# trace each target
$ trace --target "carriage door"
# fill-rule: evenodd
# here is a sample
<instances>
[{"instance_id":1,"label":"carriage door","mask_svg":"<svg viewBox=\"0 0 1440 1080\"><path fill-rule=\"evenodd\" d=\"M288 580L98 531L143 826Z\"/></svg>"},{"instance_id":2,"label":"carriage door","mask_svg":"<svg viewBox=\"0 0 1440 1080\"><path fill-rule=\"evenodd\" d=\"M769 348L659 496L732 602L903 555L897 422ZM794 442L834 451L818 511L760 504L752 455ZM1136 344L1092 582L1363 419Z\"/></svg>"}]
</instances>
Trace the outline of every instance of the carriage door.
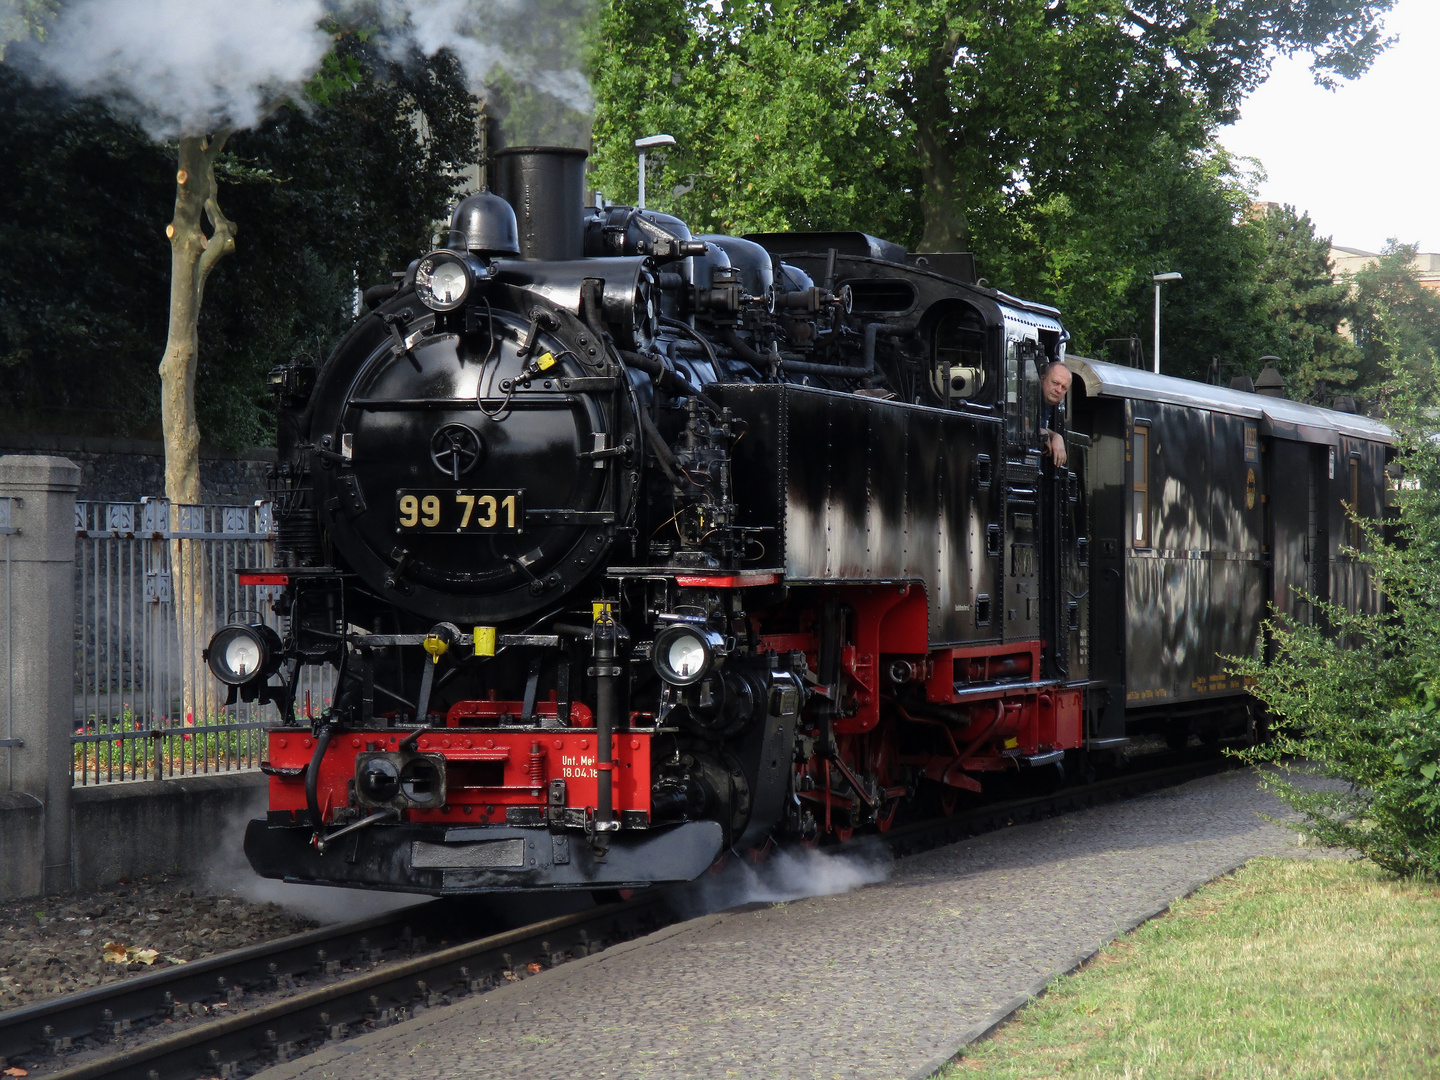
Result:
<instances>
[{"instance_id":1,"label":"carriage door","mask_svg":"<svg viewBox=\"0 0 1440 1080\"><path fill-rule=\"evenodd\" d=\"M1278 612L1302 625L1313 625L1316 616L1310 598L1327 599L1329 594L1329 551L1325 515L1332 447L1276 438L1264 446L1270 511L1266 538L1271 566L1269 600Z\"/></svg>"}]
</instances>

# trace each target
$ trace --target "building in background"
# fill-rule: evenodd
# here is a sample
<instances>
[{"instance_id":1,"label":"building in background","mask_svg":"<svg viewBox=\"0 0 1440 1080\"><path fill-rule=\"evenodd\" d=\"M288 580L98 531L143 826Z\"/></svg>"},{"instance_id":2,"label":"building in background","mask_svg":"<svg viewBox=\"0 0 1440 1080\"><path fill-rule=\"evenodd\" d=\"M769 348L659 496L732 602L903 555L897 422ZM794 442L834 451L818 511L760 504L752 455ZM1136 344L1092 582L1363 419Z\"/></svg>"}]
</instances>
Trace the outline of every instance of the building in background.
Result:
<instances>
[{"instance_id":1,"label":"building in background","mask_svg":"<svg viewBox=\"0 0 1440 1080\"><path fill-rule=\"evenodd\" d=\"M1381 256L1377 253L1332 244L1330 250L1332 271L1337 280L1356 273L1365 266L1375 263ZM1418 252L1412 260L1411 265L1420 286L1440 293L1440 253Z\"/></svg>"}]
</instances>

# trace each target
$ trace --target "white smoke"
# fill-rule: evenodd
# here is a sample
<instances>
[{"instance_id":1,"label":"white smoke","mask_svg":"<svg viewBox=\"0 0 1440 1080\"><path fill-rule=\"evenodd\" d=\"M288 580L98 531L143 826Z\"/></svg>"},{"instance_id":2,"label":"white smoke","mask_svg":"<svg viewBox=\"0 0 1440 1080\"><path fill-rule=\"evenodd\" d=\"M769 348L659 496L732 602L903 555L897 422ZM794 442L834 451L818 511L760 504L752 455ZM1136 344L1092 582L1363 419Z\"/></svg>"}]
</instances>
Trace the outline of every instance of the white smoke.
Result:
<instances>
[{"instance_id":1,"label":"white smoke","mask_svg":"<svg viewBox=\"0 0 1440 1080\"><path fill-rule=\"evenodd\" d=\"M324 12L319 0L78 0L64 7L36 56L41 69L78 94L103 98L118 112L132 116L156 139L207 132L224 123L243 128L255 125L278 95L291 91L316 71L331 41L316 25Z\"/></svg>"},{"instance_id":2,"label":"white smoke","mask_svg":"<svg viewBox=\"0 0 1440 1080\"><path fill-rule=\"evenodd\" d=\"M587 78L576 68L555 69L552 61L566 51L547 31L559 31L559 37L572 36L578 27L555 26L554 18L545 18L534 2L520 0L387 0L386 9L396 24L408 16L409 40L428 56L446 47L460 59L475 90L482 92L494 69L501 68L523 85L556 99L565 107L584 114L593 111L594 99Z\"/></svg>"},{"instance_id":3,"label":"white smoke","mask_svg":"<svg viewBox=\"0 0 1440 1080\"><path fill-rule=\"evenodd\" d=\"M316 73L332 40L317 24L328 12L343 18L358 0L71 0L48 26L46 42L30 50L31 66L41 79L58 82L77 94L102 98L118 113L135 119L156 139L204 133L225 124L243 129L257 124L279 100L299 100L301 86ZM595 105L588 81L578 67L579 22L587 12L586 0L561 0L555 11L541 11L542 0L381 0L379 8L389 55L401 59L413 48L428 56L447 48L462 62L471 90L484 97L490 80L502 72L512 83L553 101L557 109L589 115ZM16 0L0 0L0 13L7 17Z\"/></svg>"},{"instance_id":4,"label":"white smoke","mask_svg":"<svg viewBox=\"0 0 1440 1080\"><path fill-rule=\"evenodd\" d=\"M430 901L430 896L289 883L260 877L249 864L243 852L244 833L250 819L263 816L268 801L262 788L242 812L231 818L195 875L205 892L236 896L253 903L269 902L322 924L354 920Z\"/></svg>"},{"instance_id":5,"label":"white smoke","mask_svg":"<svg viewBox=\"0 0 1440 1080\"><path fill-rule=\"evenodd\" d=\"M734 857L720 868L672 891L670 901L684 917L690 918L751 903L776 903L809 897L841 894L886 880L893 869L893 856L887 847L877 841L838 852L828 849L788 848L778 851L758 865Z\"/></svg>"}]
</instances>

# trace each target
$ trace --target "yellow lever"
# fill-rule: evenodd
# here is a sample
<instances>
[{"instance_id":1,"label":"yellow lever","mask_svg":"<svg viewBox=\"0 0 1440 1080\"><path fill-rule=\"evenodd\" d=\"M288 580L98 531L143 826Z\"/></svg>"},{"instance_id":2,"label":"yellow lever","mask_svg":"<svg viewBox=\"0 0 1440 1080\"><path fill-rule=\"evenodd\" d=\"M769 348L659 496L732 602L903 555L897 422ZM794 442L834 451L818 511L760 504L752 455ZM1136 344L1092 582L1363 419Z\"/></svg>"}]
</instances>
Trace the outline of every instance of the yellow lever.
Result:
<instances>
[{"instance_id":1,"label":"yellow lever","mask_svg":"<svg viewBox=\"0 0 1440 1080\"><path fill-rule=\"evenodd\" d=\"M440 657L446 653L449 647L447 642L440 635L432 633L426 636L422 644L423 649L432 657L432 663L438 664Z\"/></svg>"}]
</instances>

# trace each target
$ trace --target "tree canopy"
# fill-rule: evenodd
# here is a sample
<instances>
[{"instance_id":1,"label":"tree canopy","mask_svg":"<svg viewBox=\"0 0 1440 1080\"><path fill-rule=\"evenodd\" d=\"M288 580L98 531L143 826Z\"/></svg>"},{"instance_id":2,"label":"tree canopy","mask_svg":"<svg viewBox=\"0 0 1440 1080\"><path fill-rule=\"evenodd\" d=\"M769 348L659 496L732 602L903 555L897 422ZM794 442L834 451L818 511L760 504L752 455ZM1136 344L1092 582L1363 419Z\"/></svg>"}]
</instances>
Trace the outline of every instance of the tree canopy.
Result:
<instances>
[{"instance_id":1,"label":"tree canopy","mask_svg":"<svg viewBox=\"0 0 1440 1080\"><path fill-rule=\"evenodd\" d=\"M1440 405L1440 378L1440 296L1420 284L1412 265L1417 247L1391 239L1378 260L1353 275L1353 334L1358 351L1359 381L1370 404L1385 404L1385 398L1397 399L1403 407L1422 399L1430 406Z\"/></svg>"},{"instance_id":2,"label":"tree canopy","mask_svg":"<svg viewBox=\"0 0 1440 1080\"><path fill-rule=\"evenodd\" d=\"M1297 214L1293 206L1268 206L1258 223L1263 235L1266 254L1258 275L1264 291L1260 311L1268 337L1265 351L1279 359L1278 366L1293 398L1328 405L1333 390L1352 386L1356 377L1358 356L1354 344L1341 333L1341 326L1350 318L1353 306L1348 283L1336 280L1329 256L1330 238L1318 236L1307 214Z\"/></svg>"},{"instance_id":3,"label":"tree canopy","mask_svg":"<svg viewBox=\"0 0 1440 1080\"><path fill-rule=\"evenodd\" d=\"M1158 136L1232 119L1242 97L1266 76L1274 54L1309 53L1318 78L1354 77L1384 48L1380 19L1393 0L1055 0L898 0L860 5L837 0L723 0L715 4L681 0L611 1L602 9L596 137L603 170L615 170L641 126L686 136L675 158L679 177L694 173L699 197L743 210L798 201L820 219L839 206L812 183L786 181L805 161L836 163L863 188L900 179L915 197L904 237L921 250L967 250L973 215L987 207L1047 198L1131 164ZM723 164L710 151L734 144ZM855 202L878 193L856 191Z\"/></svg>"}]
</instances>

